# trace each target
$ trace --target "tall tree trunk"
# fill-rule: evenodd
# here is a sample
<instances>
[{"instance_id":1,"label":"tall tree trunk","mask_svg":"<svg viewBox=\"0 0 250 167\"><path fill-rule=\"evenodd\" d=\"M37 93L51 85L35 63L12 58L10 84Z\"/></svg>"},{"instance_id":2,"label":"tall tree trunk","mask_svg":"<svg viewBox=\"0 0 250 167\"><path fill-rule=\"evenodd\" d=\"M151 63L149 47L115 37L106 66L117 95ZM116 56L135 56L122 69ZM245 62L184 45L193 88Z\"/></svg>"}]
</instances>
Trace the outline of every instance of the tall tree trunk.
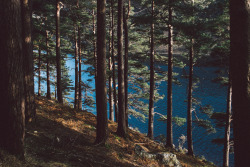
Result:
<instances>
[{"instance_id":1,"label":"tall tree trunk","mask_svg":"<svg viewBox=\"0 0 250 167\"><path fill-rule=\"evenodd\" d=\"M189 58L189 77L188 94L188 98L187 115L187 135L188 151L188 155L194 156L193 155L193 149L192 132L192 95L193 71L193 62L194 52L193 47L194 41L195 40L191 39L191 44Z\"/></svg>"},{"instance_id":2,"label":"tall tree trunk","mask_svg":"<svg viewBox=\"0 0 250 167\"><path fill-rule=\"evenodd\" d=\"M81 73L81 62L82 64L81 59L81 35L80 26L78 26L78 38L79 48L78 46L79 52L78 50L79 58L79 95L78 104L78 108L82 110L82 88Z\"/></svg>"},{"instance_id":3,"label":"tall tree trunk","mask_svg":"<svg viewBox=\"0 0 250 167\"><path fill-rule=\"evenodd\" d=\"M38 61L38 96L41 96L41 50L39 45L38 54L39 54Z\"/></svg>"},{"instance_id":4,"label":"tall tree trunk","mask_svg":"<svg viewBox=\"0 0 250 167\"><path fill-rule=\"evenodd\" d=\"M78 78L78 45L77 34L76 30L77 32L76 28L77 30L77 26L75 26L75 34L74 32L75 40L75 97L74 108L77 109L78 109L79 92L78 85L79 87Z\"/></svg>"},{"instance_id":5,"label":"tall tree trunk","mask_svg":"<svg viewBox=\"0 0 250 167\"><path fill-rule=\"evenodd\" d=\"M48 36L49 31L46 30L46 50L47 54L46 58L47 66L46 72L47 76L47 98L50 99L51 99L50 84L50 66L49 51Z\"/></svg>"},{"instance_id":6,"label":"tall tree trunk","mask_svg":"<svg viewBox=\"0 0 250 167\"><path fill-rule=\"evenodd\" d=\"M112 56L113 72L112 70L113 78L113 84L114 92L113 90L114 103L115 117L115 121L118 122L118 109L116 88L116 73L115 62L114 47L114 2L115 1L111 0L111 4L112 16L112 27L111 25L112 31L112 36L111 41L112 49L111 47L112 51Z\"/></svg>"},{"instance_id":7,"label":"tall tree trunk","mask_svg":"<svg viewBox=\"0 0 250 167\"><path fill-rule=\"evenodd\" d=\"M151 41L150 48L151 46L150 55L150 90L149 107L149 111L148 128L148 137L152 139L154 138L153 127L154 129L154 89L155 85L154 74L154 20L154 0L152 0L151 9L151 28Z\"/></svg>"},{"instance_id":8,"label":"tall tree trunk","mask_svg":"<svg viewBox=\"0 0 250 167\"><path fill-rule=\"evenodd\" d=\"M35 120L36 111L35 104L34 85L34 75L33 70L34 66L33 61L33 51L32 47L31 30L31 1L29 0L22 0L22 20L23 46L23 55L24 61L26 65L24 67L24 74L25 82L24 86L25 94L25 121L26 123L31 122L34 118Z\"/></svg>"},{"instance_id":9,"label":"tall tree trunk","mask_svg":"<svg viewBox=\"0 0 250 167\"><path fill-rule=\"evenodd\" d=\"M173 64L173 34L172 17L172 6L173 0L170 0L169 3L169 17L168 34L168 72L168 82L167 105L167 138L166 147L174 148L173 147L173 139L172 122L172 82Z\"/></svg>"},{"instance_id":10,"label":"tall tree trunk","mask_svg":"<svg viewBox=\"0 0 250 167\"><path fill-rule=\"evenodd\" d=\"M118 0L118 26L117 30L118 44L118 106L119 110L118 115L118 123L117 134L122 137L127 137L126 115L125 110L125 96L124 77L124 65L123 46L123 0Z\"/></svg>"},{"instance_id":11,"label":"tall tree trunk","mask_svg":"<svg viewBox=\"0 0 250 167\"><path fill-rule=\"evenodd\" d=\"M130 0L128 0L128 9L126 14L126 5L123 5L123 18L124 34L124 41L125 45L124 50L124 76L125 98L125 109L126 125L128 129L128 49L129 45L128 34L128 22L130 7Z\"/></svg>"},{"instance_id":12,"label":"tall tree trunk","mask_svg":"<svg viewBox=\"0 0 250 167\"><path fill-rule=\"evenodd\" d=\"M113 121L114 121L114 111L113 106L114 108L113 93L113 89L112 85L113 83L113 77L111 73L110 72L109 77L109 97L110 113L109 111L110 116L109 119ZM109 37L109 71L112 72L113 68L112 59L112 10L110 6L109 10L110 20Z\"/></svg>"},{"instance_id":13,"label":"tall tree trunk","mask_svg":"<svg viewBox=\"0 0 250 167\"><path fill-rule=\"evenodd\" d=\"M231 116L232 99L232 86L230 74L229 75L229 80L228 91L227 104L226 121L225 134L225 138L223 154L223 167L229 167L229 158L230 142L230 132Z\"/></svg>"},{"instance_id":14,"label":"tall tree trunk","mask_svg":"<svg viewBox=\"0 0 250 167\"><path fill-rule=\"evenodd\" d=\"M95 143L102 144L104 144L108 136L108 129L107 110L107 99L106 78L106 34L105 27L106 23L105 19L106 19L105 15L106 7L105 8L106 2L107 1L99 0L97 2L97 66L96 87L96 97L97 117L97 124L96 135L96 139Z\"/></svg>"},{"instance_id":15,"label":"tall tree trunk","mask_svg":"<svg viewBox=\"0 0 250 167\"><path fill-rule=\"evenodd\" d=\"M97 72L97 62L96 47L96 40L95 33L96 35L95 26L95 13L94 8L92 13L93 19L93 34L94 36L93 40L94 54L93 52L94 62L95 76L95 80L96 82ZM95 87L96 89L96 84L97 84L95 81Z\"/></svg>"},{"instance_id":16,"label":"tall tree trunk","mask_svg":"<svg viewBox=\"0 0 250 167\"><path fill-rule=\"evenodd\" d=\"M55 74L55 86L54 84L55 90L55 99L57 99L57 76Z\"/></svg>"},{"instance_id":17,"label":"tall tree trunk","mask_svg":"<svg viewBox=\"0 0 250 167\"><path fill-rule=\"evenodd\" d=\"M17 155L18 158L24 159L24 149L25 107L24 84L24 66L29 64L24 64L24 59L22 47L23 40L22 31L21 4L21 0L2 0L0 7L0 18L1 22L0 27L0 76L1 79L0 84L0 104L1 108L0 125L0 148L7 151L12 154Z\"/></svg>"},{"instance_id":18,"label":"tall tree trunk","mask_svg":"<svg viewBox=\"0 0 250 167\"><path fill-rule=\"evenodd\" d=\"M57 91L58 101L59 103L63 103L62 90L61 73L61 63L60 46L60 10L61 8L60 3L62 3L58 0L56 0L56 60L57 76Z\"/></svg>"},{"instance_id":19,"label":"tall tree trunk","mask_svg":"<svg viewBox=\"0 0 250 167\"><path fill-rule=\"evenodd\" d=\"M250 162L250 152L247 150L250 150L250 111L250 73L250 11L249 0L230 0L230 42L231 40L230 48L231 52L230 57L230 70L232 78L232 100L233 122L234 144L234 148L235 166L247 166Z\"/></svg>"}]
</instances>

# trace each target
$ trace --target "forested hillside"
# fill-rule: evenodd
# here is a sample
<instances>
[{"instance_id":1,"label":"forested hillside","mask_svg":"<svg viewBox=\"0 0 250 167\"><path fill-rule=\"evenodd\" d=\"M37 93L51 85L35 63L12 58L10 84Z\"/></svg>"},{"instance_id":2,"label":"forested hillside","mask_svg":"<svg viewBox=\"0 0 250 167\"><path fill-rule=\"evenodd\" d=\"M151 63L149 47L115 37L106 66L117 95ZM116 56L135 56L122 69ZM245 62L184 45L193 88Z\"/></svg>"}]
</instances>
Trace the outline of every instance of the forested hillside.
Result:
<instances>
[{"instance_id":1,"label":"forested hillside","mask_svg":"<svg viewBox=\"0 0 250 167\"><path fill-rule=\"evenodd\" d=\"M245 151L250 149L250 131L249 126L250 112L250 55L249 50L250 0L117 0L92 0L88 1L78 0L2 0L0 7L0 114L0 158L4 166L10 163L21 165L37 165L39 162L54 157L48 161L54 161L59 166L113 166L162 166L194 166L207 165L194 158L198 156L213 162L218 166L248 166L250 154ZM174 153L167 155L173 158L175 153L179 161L170 162L162 152ZM136 154L137 143L147 143L147 148L140 147L143 153ZM4 155L13 155L14 162L7 162L9 157ZM92 158L97 150L101 152L99 157ZM131 128L147 135L135 133ZM36 147L32 147L32 142L38 142ZM67 152L66 146L74 151ZM70 162L76 157L76 164ZM117 139L119 144L113 146ZM35 158L36 163L29 160ZM106 150L111 154L105 155Z\"/></svg>"}]
</instances>

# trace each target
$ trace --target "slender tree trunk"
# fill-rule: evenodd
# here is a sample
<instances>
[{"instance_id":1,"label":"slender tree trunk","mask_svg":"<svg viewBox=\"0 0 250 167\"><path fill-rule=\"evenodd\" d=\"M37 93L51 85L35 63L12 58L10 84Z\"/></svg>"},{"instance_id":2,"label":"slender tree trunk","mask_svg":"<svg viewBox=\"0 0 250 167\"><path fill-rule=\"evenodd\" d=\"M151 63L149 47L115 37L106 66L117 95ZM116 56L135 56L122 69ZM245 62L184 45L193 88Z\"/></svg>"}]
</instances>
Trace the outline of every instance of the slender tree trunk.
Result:
<instances>
[{"instance_id":1,"label":"slender tree trunk","mask_svg":"<svg viewBox=\"0 0 250 167\"><path fill-rule=\"evenodd\" d=\"M34 118L35 120L36 111L35 104L34 85L34 76L33 71L34 67L33 60L33 51L32 47L31 30L31 1L29 0L22 0L22 20L23 45L23 49L24 63L26 64L24 67L25 82L24 86L25 94L25 121L26 123L31 122Z\"/></svg>"},{"instance_id":2,"label":"slender tree trunk","mask_svg":"<svg viewBox=\"0 0 250 167\"><path fill-rule=\"evenodd\" d=\"M41 52L40 45L38 51L39 56L38 61L38 96L41 96Z\"/></svg>"},{"instance_id":3,"label":"slender tree trunk","mask_svg":"<svg viewBox=\"0 0 250 167\"><path fill-rule=\"evenodd\" d=\"M54 84L55 90L55 99L57 99L57 76L55 74L55 86Z\"/></svg>"},{"instance_id":4,"label":"slender tree trunk","mask_svg":"<svg viewBox=\"0 0 250 167\"><path fill-rule=\"evenodd\" d=\"M78 51L79 57L79 94L78 105L79 109L83 110L82 109L82 88L81 73L81 62L82 64L81 59L81 35L80 26L78 26L78 41L79 45L78 49L79 47L79 53Z\"/></svg>"},{"instance_id":5,"label":"slender tree trunk","mask_svg":"<svg viewBox=\"0 0 250 167\"><path fill-rule=\"evenodd\" d=\"M75 25L75 35L74 33L75 39L75 97L74 108L77 109L78 109L79 91L78 85L79 87L78 78L78 46L77 33L76 31L77 27Z\"/></svg>"},{"instance_id":6,"label":"slender tree trunk","mask_svg":"<svg viewBox=\"0 0 250 167\"><path fill-rule=\"evenodd\" d=\"M154 74L154 20L154 0L152 0L151 8L152 12L151 19L151 41L150 48L151 46L150 55L150 92L149 107L149 111L148 128L148 137L152 139L154 138L153 127L154 129L154 89L155 85Z\"/></svg>"},{"instance_id":7,"label":"slender tree trunk","mask_svg":"<svg viewBox=\"0 0 250 167\"><path fill-rule=\"evenodd\" d=\"M110 72L109 77L109 100L110 110L110 114L109 112L110 116L109 119L113 121L114 121L114 108L113 110L114 106L113 95L113 90L112 86L113 82L113 77L111 73ZM112 72L113 68L112 59L112 11L111 6L109 12L110 16L110 20L109 37L109 71Z\"/></svg>"},{"instance_id":8,"label":"slender tree trunk","mask_svg":"<svg viewBox=\"0 0 250 167\"><path fill-rule=\"evenodd\" d=\"M193 60L194 54L193 45L194 41L195 40L191 39L191 45L189 57L189 77L188 94L188 98L187 115L187 135L188 151L188 155L194 156L193 155L193 150L192 133L192 95L193 71Z\"/></svg>"},{"instance_id":9,"label":"slender tree trunk","mask_svg":"<svg viewBox=\"0 0 250 167\"><path fill-rule=\"evenodd\" d=\"M47 64L47 70L46 68L47 77L47 98L50 99L51 99L50 84L50 69L49 71L50 66L49 51L48 39L48 35L49 31L46 30L46 46L47 52L46 50L47 54L46 60Z\"/></svg>"},{"instance_id":10,"label":"slender tree trunk","mask_svg":"<svg viewBox=\"0 0 250 167\"><path fill-rule=\"evenodd\" d=\"M230 142L230 132L231 116L232 99L232 86L230 74L229 75L229 84L228 89L227 106L226 119L225 136L225 140L223 154L223 167L229 167L229 158Z\"/></svg>"},{"instance_id":11,"label":"slender tree trunk","mask_svg":"<svg viewBox=\"0 0 250 167\"><path fill-rule=\"evenodd\" d=\"M112 59L113 71L112 70L113 74L112 72L113 76L113 86L114 90L113 92L115 112L115 121L118 122L118 109L116 88L116 73L115 62L114 47L114 2L115 1L111 0L111 4L112 16L112 27L111 25L112 31L112 36L111 41L112 51L111 55L112 53Z\"/></svg>"},{"instance_id":12,"label":"slender tree trunk","mask_svg":"<svg viewBox=\"0 0 250 167\"><path fill-rule=\"evenodd\" d=\"M168 82L167 105L167 138L166 147L174 148L173 147L173 139L172 122L172 82L173 64L173 35L172 18L172 6L173 0L170 0L169 3L169 15L168 36L169 34L168 41L169 45L168 46Z\"/></svg>"},{"instance_id":13,"label":"slender tree trunk","mask_svg":"<svg viewBox=\"0 0 250 167\"><path fill-rule=\"evenodd\" d=\"M58 0L56 0L56 60L57 76L57 91L58 101L59 103L63 103L62 91L61 74L61 63L60 46L60 9L61 9L60 5L60 1Z\"/></svg>"},{"instance_id":14,"label":"slender tree trunk","mask_svg":"<svg viewBox=\"0 0 250 167\"><path fill-rule=\"evenodd\" d=\"M97 62L96 47L96 41L95 37L96 39L95 34L96 34L95 29L95 13L94 8L92 13L94 14L92 14L93 18L93 36L94 34L93 43L94 51L93 55L94 57L94 61L95 75L95 79L96 81L97 73ZM95 81L95 87L96 89L96 84L97 84Z\"/></svg>"},{"instance_id":15,"label":"slender tree trunk","mask_svg":"<svg viewBox=\"0 0 250 167\"><path fill-rule=\"evenodd\" d=\"M118 106L119 110L118 117L118 123L117 134L122 137L127 137L126 115L125 110L125 96L124 77L124 65L123 46L123 0L118 0L118 26L117 30L118 44Z\"/></svg>"},{"instance_id":16,"label":"slender tree trunk","mask_svg":"<svg viewBox=\"0 0 250 167\"><path fill-rule=\"evenodd\" d=\"M233 122L234 144L234 154L235 166L238 167L248 166L250 163L250 128L250 80L249 75L250 77L250 11L249 0L230 0L230 42L231 40L230 49L231 50L230 57L230 70L232 78L232 104Z\"/></svg>"},{"instance_id":17,"label":"slender tree trunk","mask_svg":"<svg viewBox=\"0 0 250 167\"><path fill-rule=\"evenodd\" d=\"M129 45L128 34L128 22L130 6L130 0L128 0L128 9L126 14L126 5L123 5L123 18L124 34L124 41L125 45L124 50L124 76L125 98L125 109L126 125L128 129L128 49Z\"/></svg>"},{"instance_id":18,"label":"slender tree trunk","mask_svg":"<svg viewBox=\"0 0 250 167\"><path fill-rule=\"evenodd\" d=\"M16 155L19 159L24 159L24 149L25 107L24 84L24 66L29 64L23 64L24 62L23 50L22 49L23 39L22 32L21 2L20 0L2 0L0 7L0 18L1 22L0 27L0 74L1 81L0 82L0 104L1 108L0 125L0 148L7 151L12 154Z\"/></svg>"},{"instance_id":19,"label":"slender tree trunk","mask_svg":"<svg viewBox=\"0 0 250 167\"><path fill-rule=\"evenodd\" d=\"M108 137L108 129L107 110L107 99L106 78L106 34L105 27L106 23L105 18L106 20L105 13L106 9L105 4L106 6L106 1L101 0L97 0L97 66L96 87L96 97L97 117L97 124L96 135L96 139L95 143L102 144L106 143L105 142Z\"/></svg>"}]
</instances>

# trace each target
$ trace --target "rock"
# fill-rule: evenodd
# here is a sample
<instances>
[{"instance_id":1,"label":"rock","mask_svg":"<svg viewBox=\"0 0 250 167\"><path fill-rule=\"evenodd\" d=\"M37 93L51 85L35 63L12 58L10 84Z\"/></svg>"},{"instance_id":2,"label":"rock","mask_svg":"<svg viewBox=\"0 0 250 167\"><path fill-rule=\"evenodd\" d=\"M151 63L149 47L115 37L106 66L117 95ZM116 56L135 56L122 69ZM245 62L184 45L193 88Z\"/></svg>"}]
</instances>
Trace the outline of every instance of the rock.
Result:
<instances>
[{"instance_id":1,"label":"rock","mask_svg":"<svg viewBox=\"0 0 250 167\"><path fill-rule=\"evenodd\" d=\"M141 146L137 144L135 146L135 153L140 156L144 158L147 158L152 159L156 157L156 155L155 154L151 154L147 152L149 150L143 146Z\"/></svg>"},{"instance_id":2,"label":"rock","mask_svg":"<svg viewBox=\"0 0 250 167\"><path fill-rule=\"evenodd\" d=\"M176 157L176 155L171 153L165 152L153 154L152 153L148 153L148 149L143 146L136 144L134 149L136 154L144 158L153 159L159 160L162 163L167 166L176 167L182 167L181 163L180 163Z\"/></svg>"},{"instance_id":3,"label":"rock","mask_svg":"<svg viewBox=\"0 0 250 167\"><path fill-rule=\"evenodd\" d=\"M171 153L165 152L161 153L157 153L156 155L156 159L163 163L164 164L168 166L175 167L181 167L181 164L176 157L176 155Z\"/></svg>"}]
</instances>

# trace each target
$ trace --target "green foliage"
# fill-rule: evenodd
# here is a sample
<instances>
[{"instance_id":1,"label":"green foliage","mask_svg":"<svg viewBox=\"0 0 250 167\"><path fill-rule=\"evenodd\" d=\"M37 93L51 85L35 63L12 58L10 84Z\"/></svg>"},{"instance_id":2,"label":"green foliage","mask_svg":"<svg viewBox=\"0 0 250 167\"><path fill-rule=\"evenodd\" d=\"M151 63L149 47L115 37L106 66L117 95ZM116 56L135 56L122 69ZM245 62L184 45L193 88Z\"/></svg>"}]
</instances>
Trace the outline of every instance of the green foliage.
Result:
<instances>
[{"instance_id":1,"label":"green foliage","mask_svg":"<svg viewBox=\"0 0 250 167\"><path fill-rule=\"evenodd\" d=\"M186 122L186 118L179 117L175 116L177 117L172 117L172 119L173 123L174 123L178 126L183 126ZM158 121L162 121L167 122L167 115L163 115L159 113L155 113L161 116L158 120Z\"/></svg>"},{"instance_id":2,"label":"green foliage","mask_svg":"<svg viewBox=\"0 0 250 167\"><path fill-rule=\"evenodd\" d=\"M197 119L199 120L193 120L193 121L196 125L205 129L207 133L210 133L208 134L212 133L216 133L216 129L211 125L211 121L202 119Z\"/></svg>"}]
</instances>

